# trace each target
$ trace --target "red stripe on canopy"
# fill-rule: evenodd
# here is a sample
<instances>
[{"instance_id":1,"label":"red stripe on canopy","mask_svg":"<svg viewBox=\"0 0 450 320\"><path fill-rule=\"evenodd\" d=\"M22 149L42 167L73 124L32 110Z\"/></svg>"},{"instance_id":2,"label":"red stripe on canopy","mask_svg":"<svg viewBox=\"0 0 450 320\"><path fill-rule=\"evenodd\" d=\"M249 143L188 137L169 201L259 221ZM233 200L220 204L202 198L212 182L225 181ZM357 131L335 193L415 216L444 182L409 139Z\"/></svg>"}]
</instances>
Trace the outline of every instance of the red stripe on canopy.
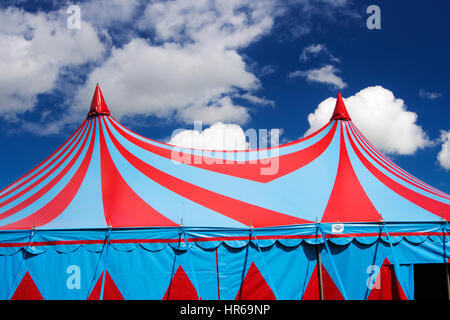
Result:
<instances>
[{"instance_id":1,"label":"red stripe on canopy","mask_svg":"<svg viewBox=\"0 0 450 320\"><path fill-rule=\"evenodd\" d=\"M340 154L338 170L334 185L326 208L321 222L358 222L379 221L381 217L376 209L368 197L360 183L354 171L349 158L345 144L344 133L341 121L340 146Z\"/></svg>"},{"instance_id":2,"label":"red stripe on canopy","mask_svg":"<svg viewBox=\"0 0 450 320\"><path fill-rule=\"evenodd\" d=\"M274 180L301 168L314 160L322 154L327 148L333 139L336 129L336 123L333 124L331 129L321 140L302 150L277 157L252 161L234 161L230 164L225 159L218 159L179 152L174 149L178 147L173 146L173 149L162 148L140 140L127 133L111 120L110 122L114 128L124 137L132 143L150 152L175 161L179 160L180 162L200 168L249 180L266 183ZM278 170L270 174L264 174L264 171L268 169L276 161L278 164ZM327 125L308 138L311 138L327 127ZM177 153L176 159L173 155L173 152Z\"/></svg>"},{"instance_id":3,"label":"red stripe on canopy","mask_svg":"<svg viewBox=\"0 0 450 320\"><path fill-rule=\"evenodd\" d=\"M86 126L83 130L78 138L74 139L74 142L66 147L62 153L62 155L71 144L73 146L68 153L55 165L45 174L29 186L3 202L0 203L0 208L1 208L7 205L25 194L37 186L43 181L47 178L59 168L67 159L71 155L78 145L85 131L88 126ZM59 174L55 179L50 182L50 185L54 185L54 181L58 182L64 175ZM55 162L60 157L56 158L44 168L43 167L42 171ZM30 179L30 180L34 178L34 174ZM67 166L64 170L66 173Z\"/></svg>"},{"instance_id":4,"label":"red stripe on canopy","mask_svg":"<svg viewBox=\"0 0 450 320\"><path fill-rule=\"evenodd\" d=\"M114 145L124 158L137 169L149 178L166 188L190 200L210 209L242 223L248 226L261 227L300 224L312 222L306 220L274 211L244 202L211 191L177 178L155 168L135 156L119 143L106 124L105 127Z\"/></svg>"},{"instance_id":5,"label":"red stripe on canopy","mask_svg":"<svg viewBox=\"0 0 450 320\"><path fill-rule=\"evenodd\" d=\"M48 203L43 207L25 218L14 223L1 227L0 229L27 229L44 225L50 222L65 210L77 193L83 181L90 163L94 147L94 139L91 139L87 152L79 168L66 186ZM83 146L79 152L84 148L84 144ZM95 123L94 125L94 133L95 131ZM75 157L78 158L79 154Z\"/></svg>"},{"instance_id":6,"label":"red stripe on canopy","mask_svg":"<svg viewBox=\"0 0 450 320\"><path fill-rule=\"evenodd\" d=\"M449 205L435 200L418 193L402 185L388 177L367 160L358 148L353 140L354 139L349 139L352 147L359 159L370 172L379 180L389 188L398 194L417 205L430 212L447 220L450 218L450 207ZM347 134L349 129L346 126Z\"/></svg>"},{"instance_id":7,"label":"red stripe on canopy","mask_svg":"<svg viewBox=\"0 0 450 320\"><path fill-rule=\"evenodd\" d=\"M179 226L154 209L137 195L125 181L117 169L111 157L106 144L102 126L100 132L101 167L102 194L105 220L107 224L113 227L133 227L156 226Z\"/></svg>"},{"instance_id":8,"label":"red stripe on canopy","mask_svg":"<svg viewBox=\"0 0 450 320\"><path fill-rule=\"evenodd\" d=\"M63 145L62 145L48 157L37 166L15 182L22 180L27 176L31 174L31 173L42 165L52 157L66 144L67 145L61 153L46 165L42 168L33 174L28 178L4 194L0 196L0 199L5 197L23 186L50 167L54 163L64 154L69 147L79 138L77 137L82 136L81 130L86 128L85 124L87 120L85 120L82 124ZM76 135L72 142L68 144L66 143L70 140ZM10 186L4 188L0 193L5 190ZM75 145L79 142L77 141Z\"/></svg>"},{"instance_id":9,"label":"red stripe on canopy","mask_svg":"<svg viewBox=\"0 0 450 320\"><path fill-rule=\"evenodd\" d=\"M368 149L370 148L373 152L373 146L369 146L366 139L362 138L356 131L354 125L350 125L350 129L356 138L357 142L363 149L375 162L388 171L400 179L422 190L444 198L450 199L450 197L444 193L440 191L429 186L423 182L410 175L409 174L409 179L403 175L399 173L398 169L394 168L391 164L387 163L386 159L378 150L377 152L378 156L374 156ZM414 179L416 181L411 181L410 179Z\"/></svg>"},{"instance_id":10,"label":"red stripe on canopy","mask_svg":"<svg viewBox=\"0 0 450 320\"><path fill-rule=\"evenodd\" d=\"M31 196L22 202L8 210L0 214L0 220L8 217L16 213L30 205L36 201L53 188L67 173L73 166L78 159L84 148L88 140L88 134L83 141L81 146L75 155L69 163L61 171L57 176L41 189ZM89 161L86 161L87 157L85 156L83 161L87 166ZM90 130L92 123L90 123L88 131ZM91 148L93 148L93 143L91 143ZM90 150L90 151L92 155L92 150ZM90 155L88 160L90 161ZM0 227L1 230L4 227ZM59 193L57 196L61 195Z\"/></svg>"}]
</instances>

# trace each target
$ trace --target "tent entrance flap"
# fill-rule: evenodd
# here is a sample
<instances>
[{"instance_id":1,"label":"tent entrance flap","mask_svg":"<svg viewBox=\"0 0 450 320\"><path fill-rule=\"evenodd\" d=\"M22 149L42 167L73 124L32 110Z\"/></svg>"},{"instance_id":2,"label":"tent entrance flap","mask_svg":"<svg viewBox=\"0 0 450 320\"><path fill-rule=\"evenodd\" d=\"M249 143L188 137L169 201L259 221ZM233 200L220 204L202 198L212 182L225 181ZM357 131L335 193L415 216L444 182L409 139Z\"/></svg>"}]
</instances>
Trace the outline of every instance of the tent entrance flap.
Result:
<instances>
[{"instance_id":1,"label":"tent entrance flap","mask_svg":"<svg viewBox=\"0 0 450 320\"><path fill-rule=\"evenodd\" d=\"M436 263L432 264L414 264L414 300L448 300L449 293L448 292L448 276L446 273L446 268L448 268L449 263Z\"/></svg>"}]
</instances>

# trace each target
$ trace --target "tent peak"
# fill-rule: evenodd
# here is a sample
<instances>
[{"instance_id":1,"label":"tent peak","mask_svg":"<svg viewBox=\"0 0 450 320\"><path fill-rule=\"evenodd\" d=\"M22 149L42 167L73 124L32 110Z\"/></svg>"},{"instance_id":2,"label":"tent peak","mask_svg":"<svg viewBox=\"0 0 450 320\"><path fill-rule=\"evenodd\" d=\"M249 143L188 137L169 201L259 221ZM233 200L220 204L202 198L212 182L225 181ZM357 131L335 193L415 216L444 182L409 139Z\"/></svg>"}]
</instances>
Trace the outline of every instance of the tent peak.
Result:
<instances>
[{"instance_id":1,"label":"tent peak","mask_svg":"<svg viewBox=\"0 0 450 320\"><path fill-rule=\"evenodd\" d=\"M342 120L347 121L351 120L346 108L340 92L338 92L337 95L337 99L335 108L332 116L330 120L330 121L335 120Z\"/></svg>"},{"instance_id":2,"label":"tent peak","mask_svg":"<svg viewBox=\"0 0 450 320\"><path fill-rule=\"evenodd\" d=\"M97 83L92 100L88 116L89 116L110 115L110 111L107 106L102 94L99 84Z\"/></svg>"}]
</instances>

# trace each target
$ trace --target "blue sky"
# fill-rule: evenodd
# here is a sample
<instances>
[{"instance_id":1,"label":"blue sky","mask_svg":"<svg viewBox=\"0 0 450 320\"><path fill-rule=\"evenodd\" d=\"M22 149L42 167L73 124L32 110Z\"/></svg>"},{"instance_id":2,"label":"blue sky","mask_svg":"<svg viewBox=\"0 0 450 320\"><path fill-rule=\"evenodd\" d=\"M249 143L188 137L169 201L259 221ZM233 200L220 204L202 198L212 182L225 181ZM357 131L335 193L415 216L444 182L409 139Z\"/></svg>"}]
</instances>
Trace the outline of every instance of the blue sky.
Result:
<instances>
[{"instance_id":1,"label":"blue sky","mask_svg":"<svg viewBox=\"0 0 450 320\"><path fill-rule=\"evenodd\" d=\"M319 125L326 115L339 89L346 99L350 114L362 131L400 166L426 182L446 192L450 193L450 132L449 34L450 26L448 1L380 1L321 0L257 1L237 0L232 8L217 1L201 1L187 6L180 1L162 2L103 0L74 2L50 1L4 1L0 6L0 46L5 48L1 54L0 115L3 125L0 131L0 147L3 151L0 169L0 188L16 180L56 149L73 131L87 113L95 84L99 81L112 114L133 130L147 137L167 141L176 128L193 129L193 120L203 120L204 128L217 122L233 123L245 130L249 128L281 128L281 142L293 141ZM367 6L377 4L381 11L381 30L369 30L366 26ZM68 30L66 10L72 3L81 7L81 28Z\"/></svg>"}]
</instances>

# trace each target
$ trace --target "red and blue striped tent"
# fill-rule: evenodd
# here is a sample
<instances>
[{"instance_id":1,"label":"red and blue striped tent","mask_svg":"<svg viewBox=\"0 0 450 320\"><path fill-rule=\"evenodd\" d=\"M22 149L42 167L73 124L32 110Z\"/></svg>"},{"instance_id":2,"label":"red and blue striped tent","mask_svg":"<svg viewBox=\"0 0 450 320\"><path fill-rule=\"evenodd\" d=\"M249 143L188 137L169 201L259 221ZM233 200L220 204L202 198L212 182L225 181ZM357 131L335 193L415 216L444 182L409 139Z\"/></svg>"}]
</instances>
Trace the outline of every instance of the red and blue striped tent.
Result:
<instances>
[{"instance_id":1,"label":"red and blue striped tent","mask_svg":"<svg viewBox=\"0 0 450 320\"><path fill-rule=\"evenodd\" d=\"M113 118L97 85L87 118L60 148L27 174L0 192L0 299L319 299L414 299L414 263L447 263L450 252L449 239L450 196L423 182L400 168L370 143L352 122L340 94L329 123L305 138L276 147L255 150L203 152L199 150L176 147L143 137L126 128Z\"/></svg>"}]
</instances>

